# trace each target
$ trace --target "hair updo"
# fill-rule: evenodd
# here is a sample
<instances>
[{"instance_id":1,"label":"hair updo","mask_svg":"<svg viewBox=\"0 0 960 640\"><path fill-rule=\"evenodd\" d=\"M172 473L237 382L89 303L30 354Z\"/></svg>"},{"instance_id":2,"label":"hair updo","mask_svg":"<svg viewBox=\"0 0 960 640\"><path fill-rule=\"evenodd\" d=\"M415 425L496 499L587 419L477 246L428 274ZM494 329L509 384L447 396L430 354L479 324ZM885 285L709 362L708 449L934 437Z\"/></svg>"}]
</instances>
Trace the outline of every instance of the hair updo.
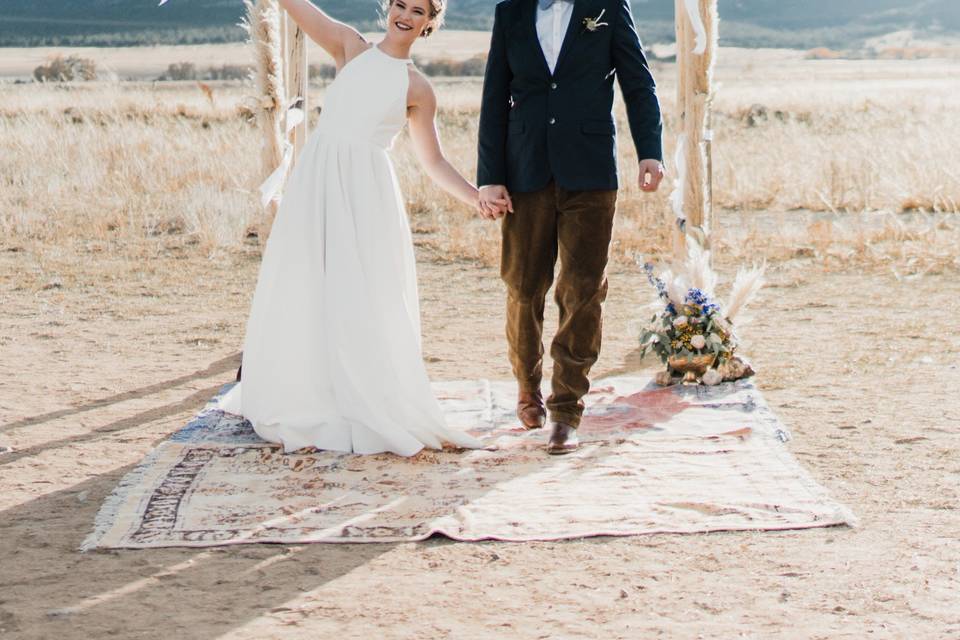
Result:
<instances>
[{"instance_id":1,"label":"hair updo","mask_svg":"<svg viewBox=\"0 0 960 640\"><path fill-rule=\"evenodd\" d=\"M427 37L437 30L443 25L446 8L446 0L428 0L430 7L430 18L434 23L430 26L426 27L420 37ZM390 8L393 4L395 0L383 0L382 9L384 16L388 14Z\"/></svg>"}]
</instances>

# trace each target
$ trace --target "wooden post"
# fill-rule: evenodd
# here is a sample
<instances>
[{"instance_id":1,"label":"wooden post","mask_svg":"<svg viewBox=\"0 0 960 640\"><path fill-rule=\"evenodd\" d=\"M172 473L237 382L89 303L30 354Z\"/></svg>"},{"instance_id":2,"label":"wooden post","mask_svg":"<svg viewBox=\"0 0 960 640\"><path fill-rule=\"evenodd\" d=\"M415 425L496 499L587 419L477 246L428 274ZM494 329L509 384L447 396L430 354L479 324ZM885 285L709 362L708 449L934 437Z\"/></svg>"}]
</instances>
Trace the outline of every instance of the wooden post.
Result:
<instances>
[{"instance_id":1,"label":"wooden post","mask_svg":"<svg viewBox=\"0 0 960 640\"><path fill-rule=\"evenodd\" d=\"M677 103L680 116L678 144L682 144L684 166L682 170L683 181L678 186L682 194L682 211L685 222L685 234L676 223L673 230L673 248L675 257L682 261L686 255L685 235L693 236L704 248L709 248L712 229L715 223L712 207L712 176L711 139L709 110L712 96L712 76L717 44L717 0L694 0L703 28L701 39L702 53L697 51L697 31L687 8L689 0L675 0L677 47L678 87Z\"/></svg>"},{"instance_id":2,"label":"wooden post","mask_svg":"<svg viewBox=\"0 0 960 640\"><path fill-rule=\"evenodd\" d=\"M276 0L246 0L247 20L249 26L255 62L255 78L257 118L264 139L261 149L262 180L266 180L281 165L284 152L283 110L286 93L284 86L282 17ZM258 235L261 245L266 242L277 208L275 201L266 202L266 214L259 220Z\"/></svg>"},{"instance_id":3,"label":"wooden post","mask_svg":"<svg viewBox=\"0 0 960 640\"><path fill-rule=\"evenodd\" d=\"M308 93L308 61L305 34L289 15L286 16L287 46L285 50L285 64L287 71L288 102L293 103L295 99L299 99L299 103L294 105L304 112L304 120L290 132L290 141L295 147L294 162L306 139L308 131L308 105L307 101Z\"/></svg>"}]
</instances>

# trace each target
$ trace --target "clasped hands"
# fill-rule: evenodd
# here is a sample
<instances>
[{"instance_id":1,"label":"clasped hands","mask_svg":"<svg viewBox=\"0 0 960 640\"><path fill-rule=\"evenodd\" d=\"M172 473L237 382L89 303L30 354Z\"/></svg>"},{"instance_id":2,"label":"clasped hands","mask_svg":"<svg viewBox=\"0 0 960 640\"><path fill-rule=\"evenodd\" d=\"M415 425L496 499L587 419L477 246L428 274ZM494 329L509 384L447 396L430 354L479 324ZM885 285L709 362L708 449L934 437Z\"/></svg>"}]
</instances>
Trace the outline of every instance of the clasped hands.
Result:
<instances>
[{"instance_id":1,"label":"clasped hands","mask_svg":"<svg viewBox=\"0 0 960 640\"><path fill-rule=\"evenodd\" d=\"M490 220L496 220L514 211L511 197L505 185L486 185L479 188L477 207L482 218ZM649 193L656 192L664 176L664 167L660 161L653 159L645 159L640 161L638 183L641 191Z\"/></svg>"},{"instance_id":2,"label":"clasped hands","mask_svg":"<svg viewBox=\"0 0 960 640\"><path fill-rule=\"evenodd\" d=\"M503 217L508 212L513 212L512 200L506 187L502 185L486 185L479 188L477 207L482 218L490 220L496 220Z\"/></svg>"}]
</instances>

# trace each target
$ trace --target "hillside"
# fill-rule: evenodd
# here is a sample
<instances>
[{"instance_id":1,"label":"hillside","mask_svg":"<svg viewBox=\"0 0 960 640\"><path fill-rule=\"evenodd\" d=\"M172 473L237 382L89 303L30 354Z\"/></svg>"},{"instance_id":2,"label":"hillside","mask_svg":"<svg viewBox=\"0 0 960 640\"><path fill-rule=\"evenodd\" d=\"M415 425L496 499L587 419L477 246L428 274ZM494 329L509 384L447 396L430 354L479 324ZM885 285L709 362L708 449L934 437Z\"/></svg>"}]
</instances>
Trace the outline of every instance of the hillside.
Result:
<instances>
[{"instance_id":1,"label":"hillside","mask_svg":"<svg viewBox=\"0 0 960 640\"><path fill-rule=\"evenodd\" d=\"M241 0L170 0L164 7L157 7L157 0L4 0L0 6L0 46L18 46L178 44L243 40L245 34L237 25L244 13ZM955 0L749 0L720 0L723 44L735 46L778 46L807 48L818 46L849 48L869 37L910 27L923 32L960 32L960 3ZM632 0L641 36L649 43L673 40L673 0ZM495 0L452 0L447 23L457 29L489 29ZM365 29L376 28L379 0L319 0L318 4L335 16Z\"/></svg>"}]
</instances>

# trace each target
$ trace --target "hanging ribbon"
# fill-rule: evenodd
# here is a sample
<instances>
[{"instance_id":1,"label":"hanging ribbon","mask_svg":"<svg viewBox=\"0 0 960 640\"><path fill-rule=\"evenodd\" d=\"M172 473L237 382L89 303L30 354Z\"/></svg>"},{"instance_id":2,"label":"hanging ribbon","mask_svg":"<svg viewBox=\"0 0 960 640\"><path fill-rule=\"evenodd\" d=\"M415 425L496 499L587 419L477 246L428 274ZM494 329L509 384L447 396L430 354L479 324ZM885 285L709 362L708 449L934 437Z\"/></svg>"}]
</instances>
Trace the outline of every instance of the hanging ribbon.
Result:
<instances>
[{"instance_id":1,"label":"hanging ribbon","mask_svg":"<svg viewBox=\"0 0 960 640\"><path fill-rule=\"evenodd\" d=\"M278 166L259 187L262 206L267 207L271 201L280 200L280 195L287 175L293 160L294 147L287 139L288 134L306 118L303 110L299 108L288 108L285 114L285 132L282 158ZM290 104L298 104L302 99L298 96Z\"/></svg>"},{"instance_id":2,"label":"hanging ribbon","mask_svg":"<svg viewBox=\"0 0 960 640\"><path fill-rule=\"evenodd\" d=\"M299 108L291 108L287 110L286 121L286 133L289 134L293 129L304 121L305 115L303 110ZM299 102L299 98L294 102Z\"/></svg>"},{"instance_id":3,"label":"hanging ribbon","mask_svg":"<svg viewBox=\"0 0 960 640\"><path fill-rule=\"evenodd\" d=\"M702 55L705 53L707 44L707 33L699 9L699 0L685 0L685 7L693 28L696 35L696 44L693 53L697 55Z\"/></svg>"},{"instance_id":4,"label":"hanging ribbon","mask_svg":"<svg viewBox=\"0 0 960 640\"><path fill-rule=\"evenodd\" d=\"M686 216L684 210L684 194L686 178L685 145L686 147L686 134L680 134L677 139L676 144L676 149L674 161L677 174L674 185L674 189L670 196L670 202L678 224L682 229L686 220Z\"/></svg>"},{"instance_id":5,"label":"hanging ribbon","mask_svg":"<svg viewBox=\"0 0 960 640\"><path fill-rule=\"evenodd\" d=\"M287 173L291 164L293 156L293 146L288 142L284 142L283 156L279 165L261 185L259 189L261 196L261 203L263 207L267 207L271 201L280 199L280 193Z\"/></svg>"}]
</instances>

